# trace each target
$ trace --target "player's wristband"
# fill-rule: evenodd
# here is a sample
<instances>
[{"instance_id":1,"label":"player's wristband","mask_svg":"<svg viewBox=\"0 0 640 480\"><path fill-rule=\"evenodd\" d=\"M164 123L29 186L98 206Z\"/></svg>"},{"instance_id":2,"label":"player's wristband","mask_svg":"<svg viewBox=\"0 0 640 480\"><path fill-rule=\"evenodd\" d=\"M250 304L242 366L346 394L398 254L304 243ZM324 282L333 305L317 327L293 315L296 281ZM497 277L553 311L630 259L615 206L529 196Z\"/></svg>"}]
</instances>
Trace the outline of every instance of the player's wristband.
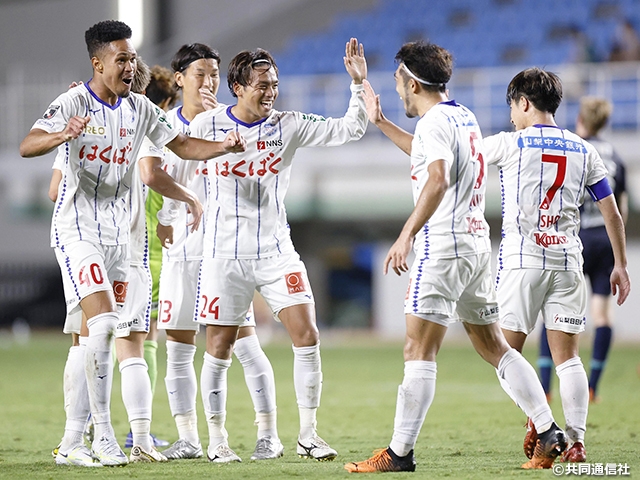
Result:
<instances>
[{"instance_id":1,"label":"player's wristband","mask_svg":"<svg viewBox=\"0 0 640 480\"><path fill-rule=\"evenodd\" d=\"M592 198L596 202L605 198L608 196L613 194L612 190L610 186L607 178L606 177L591 186L587 186L587 189Z\"/></svg>"}]
</instances>

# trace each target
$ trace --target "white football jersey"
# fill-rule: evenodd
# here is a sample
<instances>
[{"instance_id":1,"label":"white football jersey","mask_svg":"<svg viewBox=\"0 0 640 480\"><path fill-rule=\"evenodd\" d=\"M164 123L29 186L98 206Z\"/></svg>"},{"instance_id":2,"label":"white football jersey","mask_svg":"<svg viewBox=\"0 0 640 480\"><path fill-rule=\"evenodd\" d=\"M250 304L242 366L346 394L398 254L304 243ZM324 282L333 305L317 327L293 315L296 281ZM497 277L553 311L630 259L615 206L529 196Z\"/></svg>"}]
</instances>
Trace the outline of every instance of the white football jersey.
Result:
<instances>
[{"instance_id":1,"label":"white football jersey","mask_svg":"<svg viewBox=\"0 0 640 480\"><path fill-rule=\"evenodd\" d=\"M431 163L438 160L445 160L450 170L450 184L439 206L424 226L416 235L414 249L417 259L440 258L453 258L490 252L489 227L484 216L486 181L486 174L483 156L482 135L475 115L468 109L452 100L447 102L441 102L430 109L417 123L411 147L411 168L412 190L415 205L429 178L428 168Z\"/></svg>"},{"instance_id":2,"label":"white football jersey","mask_svg":"<svg viewBox=\"0 0 640 480\"><path fill-rule=\"evenodd\" d=\"M173 244L167 249L163 249L163 260L174 261L200 260L202 255L203 234L206 228L206 221L204 217L197 231L191 232L191 227L186 224L192 220L186 203L164 197L163 202L163 207L158 213L159 222L163 225L174 225L174 231ZM172 152L165 148L164 155L164 168L177 182L185 186L195 193L202 204L206 205L206 187L207 161L191 161L182 159ZM182 107L177 107L167 113L168 120L184 134L190 135L190 122L181 115Z\"/></svg>"},{"instance_id":3,"label":"white football jersey","mask_svg":"<svg viewBox=\"0 0 640 480\"><path fill-rule=\"evenodd\" d=\"M294 252L287 221L284 199L289 185L292 162L297 149L302 147L325 146L338 146L360 138L364 135L368 121L363 100L361 96L362 85L352 85L349 106L344 117L335 119L297 112L273 110L268 117L252 124L247 124L234 117L231 107L202 112L191 123L191 133L193 137L222 141L230 131L238 131L247 141L247 150L243 153L223 155L207 162L207 199L203 257L234 259L254 259Z\"/></svg>"},{"instance_id":4,"label":"white football jersey","mask_svg":"<svg viewBox=\"0 0 640 480\"><path fill-rule=\"evenodd\" d=\"M578 235L580 226L579 208L587 186L591 186L604 178L607 172L602 160L593 146L572 132L553 126L535 125L516 132L503 132L485 139L485 150L488 163L498 166L500 176L503 216L502 239L498 261L498 269L532 268L554 270L582 270L581 242Z\"/></svg>"},{"instance_id":5,"label":"white football jersey","mask_svg":"<svg viewBox=\"0 0 640 480\"><path fill-rule=\"evenodd\" d=\"M126 98L120 98L114 106L109 105L97 97L86 83L61 94L48 108L43 117L32 126L50 133L63 131L72 116L90 116L91 120L79 137L58 147L58 154L64 162L61 169L63 175L53 215L51 233L51 246L59 246L82 240L104 245L121 245L129 242L128 192L131 185L138 150L146 135L158 146L163 146L177 136L178 132L168 122L163 112L144 96L132 93Z\"/></svg>"}]
</instances>

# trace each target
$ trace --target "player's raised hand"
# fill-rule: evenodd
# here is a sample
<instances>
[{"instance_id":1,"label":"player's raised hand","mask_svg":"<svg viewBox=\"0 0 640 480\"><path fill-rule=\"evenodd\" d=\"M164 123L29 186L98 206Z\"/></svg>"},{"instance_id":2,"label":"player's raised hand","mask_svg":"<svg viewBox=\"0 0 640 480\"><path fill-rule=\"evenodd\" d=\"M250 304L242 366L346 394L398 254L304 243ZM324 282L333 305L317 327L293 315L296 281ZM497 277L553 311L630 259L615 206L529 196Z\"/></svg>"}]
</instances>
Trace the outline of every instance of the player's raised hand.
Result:
<instances>
[{"instance_id":1,"label":"player's raised hand","mask_svg":"<svg viewBox=\"0 0 640 480\"><path fill-rule=\"evenodd\" d=\"M407 262L407 258L413 245L413 239L404 235L400 235L399 237L390 249L384 261L383 271L386 276L388 272L389 263L394 271L399 277L403 272L407 272L409 269Z\"/></svg>"},{"instance_id":2,"label":"player's raised hand","mask_svg":"<svg viewBox=\"0 0 640 480\"><path fill-rule=\"evenodd\" d=\"M91 118L90 116L83 117L75 116L71 117L68 123L62 133L65 142L78 138L88 123L90 122Z\"/></svg>"},{"instance_id":3,"label":"player's raised hand","mask_svg":"<svg viewBox=\"0 0 640 480\"><path fill-rule=\"evenodd\" d=\"M199 91L202 101L203 108L206 110L211 110L219 105L216 96L209 88L203 87L198 90Z\"/></svg>"},{"instance_id":4,"label":"player's raised hand","mask_svg":"<svg viewBox=\"0 0 640 480\"><path fill-rule=\"evenodd\" d=\"M167 226L158 223L156 229L156 233L161 242L161 246L168 249L169 245L173 245L173 228L171 225Z\"/></svg>"},{"instance_id":5,"label":"player's raised hand","mask_svg":"<svg viewBox=\"0 0 640 480\"><path fill-rule=\"evenodd\" d=\"M364 88L363 98L364 100L369 121L375 124L383 120L384 118L381 107L380 102L380 96L376 94L368 80L365 79L363 82Z\"/></svg>"},{"instance_id":6,"label":"player's raised hand","mask_svg":"<svg viewBox=\"0 0 640 480\"><path fill-rule=\"evenodd\" d=\"M237 132L233 131L228 133L223 142L223 147L227 153L240 153L246 151L246 141L242 135Z\"/></svg>"},{"instance_id":7,"label":"player's raised hand","mask_svg":"<svg viewBox=\"0 0 640 480\"><path fill-rule=\"evenodd\" d=\"M347 71L353 80L354 84L362 84L362 81L367 78L367 65L364 53L364 48L362 44L359 44L357 38L351 38L349 42L346 43L345 51L344 64Z\"/></svg>"},{"instance_id":8,"label":"player's raised hand","mask_svg":"<svg viewBox=\"0 0 640 480\"><path fill-rule=\"evenodd\" d=\"M630 278L627 269L622 267L614 267L610 277L611 290L614 297L617 295L617 304L622 305L626 300L630 292Z\"/></svg>"},{"instance_id":9,"label":"player's raised hand","mask_svg":"<svg viewBox=\"0 0 640 480\"><path fill-rule=\"evenodd\" d=\"M195 232L199 228L203 214L203 206L196 196L194 196L192 201L188 202L189 207L188 210L192 217L191 221L187 223L187 226L191 226L191 233Z\"/></svg>"}]
</instances>

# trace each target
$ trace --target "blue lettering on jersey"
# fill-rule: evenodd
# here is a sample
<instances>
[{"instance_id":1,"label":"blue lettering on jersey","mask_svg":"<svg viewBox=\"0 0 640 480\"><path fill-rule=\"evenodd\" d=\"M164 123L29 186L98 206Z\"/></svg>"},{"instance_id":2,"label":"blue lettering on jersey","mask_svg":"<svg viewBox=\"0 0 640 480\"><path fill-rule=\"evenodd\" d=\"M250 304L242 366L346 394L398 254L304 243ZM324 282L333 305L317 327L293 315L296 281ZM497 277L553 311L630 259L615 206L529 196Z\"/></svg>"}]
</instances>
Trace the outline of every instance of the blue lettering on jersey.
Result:
<instances>
[{"instance_id":1,"label":"blue lettering on jersey","mask_svg":"<svg viewBox=\"0 0 640 480\"><path fill-rule=\"evenodd\" d=\"M584 145L580 143L560 138L548 137L520 137L518 140L518 148L536 148L573 152L582 153L586 153L587 151Z\"/></svg>"}]
</instances>

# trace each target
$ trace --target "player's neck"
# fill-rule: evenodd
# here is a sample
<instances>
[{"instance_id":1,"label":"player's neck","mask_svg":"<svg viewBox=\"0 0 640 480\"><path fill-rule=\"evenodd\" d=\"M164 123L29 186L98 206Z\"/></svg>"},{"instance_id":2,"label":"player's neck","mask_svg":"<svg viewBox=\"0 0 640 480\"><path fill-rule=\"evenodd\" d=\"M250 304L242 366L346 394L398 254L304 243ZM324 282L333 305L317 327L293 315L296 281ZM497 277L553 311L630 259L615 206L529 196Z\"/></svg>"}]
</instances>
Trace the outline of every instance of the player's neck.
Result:
<instances>
[{"instance_id":1,"label":"player's neck","mask_svg":"<svg viewBox=\"0 0 640 480\"><path fill-rule=\"evenodd\" d=\"M183 105L181 110L181 114L184 118L190 122L200 113L204 112L206 110L202 107L199 108L191 105Z\"/></svg>"},{"instance_id":2,"label":"player's neck","mask_svg":"<svg viewBox=\"0 0 640 480\"><path fill-rule=\"evenodd\" d=\"M262 120L267 117L261 116L251 111L250 109L246 108L239 102L231 108L231 112L234 117L243 122L247 124L253 124Z\"/></svg>"},{"instance_id":3,"label":"player's neck","mask_svg":"<svg viewBox=\"0 0 640 480\"><path fill-rule=\"evenodd\" d=\"M551 113L545 112L536 111L529 117L527 126L540 125L557 126L554 116Z\"/></svg>"},{"instance_id":4,"label":"player's neck","mask_svg":"<svg viewBox=\"0 0 640 480\"><path fill-rule=\"evenodd\" d=\"M448 101L448 96L443 92L434 92L426 95L420 96L420 100L418 104L418 108L419 116L421 117L437 104Z\"/></svg>"},{"instance_id":5,"label":"player's neck","mask_svg":"<svg viewBox=\"0 0 640 480\"><path fill-rule=\"evenodd\" d=\"M95 77L88 82L88 84L91 90L99 99L108 104L114 106L118 101L119 97L104 85L104 83L97 81Z\"/></svg>"}]
</instances>

